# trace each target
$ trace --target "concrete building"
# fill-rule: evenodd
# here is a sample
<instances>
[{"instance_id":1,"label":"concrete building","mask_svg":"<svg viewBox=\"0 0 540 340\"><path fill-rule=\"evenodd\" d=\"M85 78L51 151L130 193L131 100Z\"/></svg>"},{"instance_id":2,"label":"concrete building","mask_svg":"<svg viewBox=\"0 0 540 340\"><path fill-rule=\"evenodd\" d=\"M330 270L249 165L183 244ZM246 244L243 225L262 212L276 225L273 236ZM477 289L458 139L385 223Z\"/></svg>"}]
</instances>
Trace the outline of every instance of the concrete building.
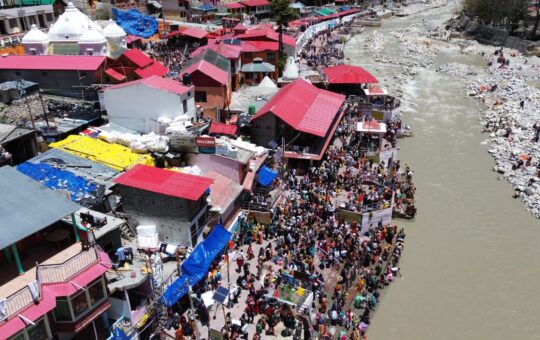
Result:
<instances>
[{"instance_id":1,"label":"concrete building","mask_svg":"<svg viewBox=\"0 0 540 340\"><path fill-rule=\"evenodd\" d=\"M54 22L53 7L52 5L40 5L36 6L6 8L0 9L0 35L10 35L22 33L30 30L31 26L34 25L42 29L46 29Z\"/></svg>"},{"instance_id":2,"label":"concrete building","mask_svg":"<svg viewBox=\"0 0 540 340\"><path fill-rule=\"evenodd\" d=\"M3 236L0 245L4 251L0 256L0 266L2 273L0 280L0 332L2 339L70 339L78 335L81 339L98 338L97 330L102 330L108 327L106 312L110 307L104 275L111 267L108 255L96 247L86 228L78 226L70 228L60 220L67 215L71 215L79 209L78 205L20 173L11 167L2 167L0 171L0 191L10 193L0 197L0 229Z\"/></svg>"},{"instance_id":3,"label":"concrete building","mask_svg":"<svg viewBox=\"0 0 540 340\"><path fill-rule=\"evenodd\" d=\"M197 244L207 223L208 206L207 199L212 180L206 177L190 175L143 165L137 165L116 179L124 211L140 225L155 225L161 241L178 245L193 247Z\"/></svg>"},{"instance_id":4,"label":"concrete building","mask_svg":"<svg viewBox=\"0 0 540 340\"><path fill-rule=\"evenodd\" d=\"M83 98L87 100L97 99L97 92L91 88L91 85L101 80L105 65L106 56L42 56L38 55L34 56L21 56L13 55L0 58L0 82L22 79L38 83L43 90L47 93L64 96Z\"/></svg>"},{"instance_id":5,"label":"concrete building","mask_svg":"<svg viewBox=\"0 0 540 340\"><path fill-rule=\"evenodd\" d=\"M27 128L10 125L0 124L0 146L11 155L10 162L15 165L23 162L37 155L38 150L37 143L37 134L35 130ZM0 166L3 164L0 160Z\"/></svg>"},{"instance_id":6,"label":"concrete building","mask_svg":"<svg viewBox=\"0 0 540 340\"><path fill-rule=\"evenodd\" d=\"M152 131L159 133L164 132L161 125L158 121L159 117L173 119L182 116L188 116L190 120L195 120L196 116L194 93L194 86L185 86L175 80L153 76L151 77L116 85L110 86L104 89L103 104L107 111L108 121L141 133L148 133Z\"/></svg>"}]
</instances>

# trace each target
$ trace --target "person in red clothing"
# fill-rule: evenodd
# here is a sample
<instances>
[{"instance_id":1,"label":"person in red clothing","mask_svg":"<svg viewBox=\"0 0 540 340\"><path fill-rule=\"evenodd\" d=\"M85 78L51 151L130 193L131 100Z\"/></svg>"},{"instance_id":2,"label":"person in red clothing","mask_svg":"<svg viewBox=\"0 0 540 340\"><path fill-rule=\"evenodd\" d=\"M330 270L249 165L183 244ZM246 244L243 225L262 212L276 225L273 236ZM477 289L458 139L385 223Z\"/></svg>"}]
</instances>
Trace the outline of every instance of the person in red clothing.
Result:
<instances>
[{"instance_id":1,"label":"person in red clothing","mask_svg":"<svg viewBox=\"0 0 540 340\"><path fill-rule=\"evenodd\" d=\"M236 260L237 265L238 267L236 271L238 272L236 273L240 273L243 267L244 262L244 258L243 253L241 250Z\"/></svg>"}]
</instances>

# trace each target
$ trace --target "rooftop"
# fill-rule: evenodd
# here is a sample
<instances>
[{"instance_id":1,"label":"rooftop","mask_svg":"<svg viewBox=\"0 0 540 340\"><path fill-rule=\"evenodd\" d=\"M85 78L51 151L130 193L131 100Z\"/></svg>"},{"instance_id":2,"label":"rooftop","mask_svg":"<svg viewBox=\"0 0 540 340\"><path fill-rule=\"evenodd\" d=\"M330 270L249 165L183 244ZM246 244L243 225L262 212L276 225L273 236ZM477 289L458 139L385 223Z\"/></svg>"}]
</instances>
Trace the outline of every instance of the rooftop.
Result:
<instances>
[{"instance_id":1,"label":"rooftop","mask_svg":"<svg viewBox=\"0 0 540 340\"><path fill-rule=\"evenodd\" d=\"M20 137L34 132L34 130L28 128L22 127L20 127L13 125L0 124L0 144L7 143Z\"/></svg>"},{"instance_id":2,"label":"rooftop","mask_svg":"<svg viewBox=\"0 0 540 340\"><path fill-rule=\"evenodd\" d=\"M373 75L363 68L359 66L356 66L344 64L342 65L331 66L323 70L323 72L326 76L330 84L357 84L374 83L378 83L378 81Z\"/></svg>"},{"instance_id":3,"label":"rooftop","mask_svg":"<svg viewBox=\"0 0 540 340\"><path fill-rule=\"evenodd\" d=\"M302 79L298 79L282 88L278 93L251 118L251 121L255 120L264 115L271 112L296 130L321 137L325 137L331 125L345 100L345 96L328 91L319 89Z\"/></svg>"},{"instance_id":4,"label":"rooftop","mask_svg":"<svg viewBox=\"0 0 540 340\"><path fill-rule=\"evenodd\" d=\"M225 71L210 63L203 59L197 62L192 64L188 67L182 70L179 76L182 77L183 74L187 73L191 74L198 71L204 74L208 77L214 80L220 84L225 86L229 86L229 74Z\"/></svg>"},{"instance_id":5,"label":"rooftop","mask_svg":"<svg viewBox=\"0 0 540 340\"><path fill-rule=\"evenodd\" d=\"M96 71L106 62L106 56L86 56L78 55L74 56L58 55L11 55L0 58L0 70L45 70Z\"/></svg>"},{"instance_id":6,"label":"rooftop","mask_svg":"<svg viewBox=\"0 0 540 340\"><path fill-rule=\"evenodd\" d=\"M134 86L142 85L153 88L176 94L182 95L190 91L193 87L188 87L177 81L172 79L159 77L154 75L149 77L133 81L110 86L105 88L104 91L108 91L118 89Z\"/></svg>"},{"instance_id":7,"label":"rooftop","mask_svg":"<svg viewBox=\"0 0 540 340\"><path fill-rule=\"evenodd\" d=\"M0 197L0 248L4 248L46 227L79 209L79 205L75 204L59 193L52 190L20 173L15 169L9 166L5 166L0 169L0 192L4 193Z\"/></svg>"},{"instance_id":8,"label":"rooftop","mask_svg":"<svg viewBox=\"0 0 540 340\"><path fill-rule=\"evenodd\" d=\"M242 185L212 170L206 171L203 175L214 180L212 185L210 187L210 199L212 207L212 210L217 211L221 213L226 211L229 207L236 199L239 196L243 189Z\"/></svg>"},{"instance_id":9,"label":"rooftop","mask_svg":"<svg viewBox=\"0 0 540 340\"><path fill-rule=\"evenodd\" d=\"M113 181L115 183L140 189L170 196L196 201L206 192L212 183L212 179L200 176L195 176L158 168L142 165L137 165Z\"/></svg>"}]
</instances>

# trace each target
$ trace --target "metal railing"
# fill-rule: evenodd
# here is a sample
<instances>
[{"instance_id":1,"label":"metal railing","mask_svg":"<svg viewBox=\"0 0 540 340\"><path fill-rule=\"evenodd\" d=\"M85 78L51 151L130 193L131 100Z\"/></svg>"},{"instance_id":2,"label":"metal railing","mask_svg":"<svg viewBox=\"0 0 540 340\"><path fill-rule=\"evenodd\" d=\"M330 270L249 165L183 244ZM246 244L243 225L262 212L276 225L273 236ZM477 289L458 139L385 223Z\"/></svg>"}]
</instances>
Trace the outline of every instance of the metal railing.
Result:
<instances>
[{"instance_id":1,"label":"metal railing","mask_svg":"<svg viewBox=\"0 0 540 340\"><path fill-rule=\"evenodd\" d=\"M36 271L39 282L42 284L58 282L64 282L86 268L88 266L96 262L99 258L96 250L93 248L86 251L83 251L62 263L58 264L37 265Z\"/></svg>"},{"instance_id":2,"label":"metal railing","mask_svg":"<svg viewBox=\"0 0 540 340\"><path fill-rule=\"evenodd\" d=\"M39 297L41 297L41 285L45 283L64 282L80 272L90 265L97 262L99 258L97 251L94 247L90 249L79 253L60 264L51 264L41 265L37 264L36 269L36 276L38 283ZM0 313L0 322L2 322L33 303L35 299L32 294L28 285L8 296L5 300L5 314Z\"/></svg>"}]
</instances>

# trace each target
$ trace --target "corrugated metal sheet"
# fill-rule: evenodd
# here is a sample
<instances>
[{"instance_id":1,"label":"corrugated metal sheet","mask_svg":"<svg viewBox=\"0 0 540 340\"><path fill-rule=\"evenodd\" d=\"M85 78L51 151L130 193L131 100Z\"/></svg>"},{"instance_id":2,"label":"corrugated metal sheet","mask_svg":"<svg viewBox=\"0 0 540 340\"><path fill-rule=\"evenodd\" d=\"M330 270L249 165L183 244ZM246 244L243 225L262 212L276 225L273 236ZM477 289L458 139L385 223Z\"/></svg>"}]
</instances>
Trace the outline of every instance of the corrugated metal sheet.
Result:
<instances>
[{"instance_id":1,"label":"corrugated metal sheet","mask_svg":"<svg viewBox=\"0 0 540 340\"><path fill-rule=\"evenodd\" d=\"M0 248L4 248L38 231L43 229L66 216L82 208L59 193L52 190L20 173L15 169L9 166L5 166L0 169L0 203Z\"/></svg>"},{"instance_id":2,"label":"corrugated metal sheet","mask_svg":"<svg viewBox=\"0 0 540 340\"><path fill-rule=\"evenodd\" d=\"M264 106L250 119L253 121L270 112L284 121L296 130L322 137L326 135L332 123L345 99L345 96L328 91L319 89L302 79L299 79L287 85L283 88Z\"/></svg>"}]
</instances>

